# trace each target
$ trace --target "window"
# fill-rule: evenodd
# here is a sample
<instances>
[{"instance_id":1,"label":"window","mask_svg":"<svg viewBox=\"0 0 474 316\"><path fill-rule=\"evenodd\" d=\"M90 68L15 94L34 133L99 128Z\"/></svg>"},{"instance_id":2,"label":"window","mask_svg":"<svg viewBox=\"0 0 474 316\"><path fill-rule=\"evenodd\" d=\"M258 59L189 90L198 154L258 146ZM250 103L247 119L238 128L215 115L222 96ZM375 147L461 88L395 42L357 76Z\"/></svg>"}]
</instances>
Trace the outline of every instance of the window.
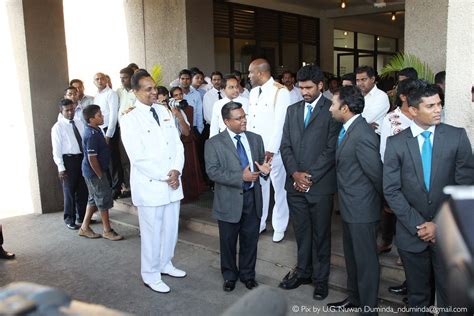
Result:
<instances>
[{"instance_id":1,"label":"window","mask_svg":"<svg viewBox=\"0 0 474 316\"><path fill-rule=\"evenodd\" d=\"M397 39L368 34L347 31L334 29L334 74L341 76L347 73L354 72L355 68L365 65L370 66L380 72L383 67L392 57L397 51L398 47L398 43Z\"/></svg>"},{"instance_id":2,"label":"window","mask_svg":"<svg viewBox=\"0 0 474 316\"><path fill-rule=\"evenodd\" d=\"M248 66L252 59L261 57L267 59L271 65L273 74L275 75L286 69L295 72L301 67L303 62L319 64L319 19L238 4L215 0L214 5L214 29L215 43L216 69L222 71L236 69L245 74L248 72ZM223 65L227 62L228 66Z\"/></svg>"}]
</instances>

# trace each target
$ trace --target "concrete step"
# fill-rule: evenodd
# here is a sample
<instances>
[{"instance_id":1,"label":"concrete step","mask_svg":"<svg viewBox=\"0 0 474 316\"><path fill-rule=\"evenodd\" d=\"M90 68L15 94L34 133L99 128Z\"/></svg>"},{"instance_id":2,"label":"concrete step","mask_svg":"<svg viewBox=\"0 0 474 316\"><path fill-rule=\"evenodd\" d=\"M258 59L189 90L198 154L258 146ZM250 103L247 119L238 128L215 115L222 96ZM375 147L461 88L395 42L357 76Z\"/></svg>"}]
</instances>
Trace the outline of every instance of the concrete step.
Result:
<instances>
[{"instance_id":1,"label":"concrete step","mask_svg":"<svg viewBox=\"0 0 474 316\"><path fill-rule=\"evenodd\" d=\"M277 244L273 243L271 225L267 225L267 232L260 234L258 258L281 266L292 267L296 264L297 248L291 224L285 235L285 239L281 242ZM217 221L211 217L211 209L202 206L205 202L200 201L199 204L182 204L180 214L180 227L186 229L215 237L219 236ZM395 248L390 253L381 255L379 259L381 270L381 278L400 284L405 280L405 276L403 268L396 265L397 254ZM345 261L343 252L341 223L339 215L333 215L332 226L331 264L337 267L345 268ZM131 204L131 199L120 199L115 201L114 209L127 213L133 216L137 216L137 208Z\"/></svg>"},{"instance_id":2,"label":"concrete step","mask_svg":"<svg viewBox=\"0 0 474 316\"><path fill-rule=\"evenodd\" d=\"M282 278L295 265L296 249L294 243L285 240L281 243L277 245L271 241L271 235L264 236L259 239L256 270L259 281L264 284L277 287ZM202 228L203 223L188 221L187 219L180 220L179 242L201 248L214 253L219 254L219 243L218 236L197 231L195 228ZM396 309L404 304L401 302L402 297L390 294L386 289L390 286L398 285L398 281L389 280L382 278L380 282L379 298L381 306L392 306ZM344 267L332 264L329 284L331 289L337 291L342 292L346 292L346 273ZM136 215L114 209L110 211L110 218L112 222L138 229L138 219ZM216 256L216 260L211 265L219 274L220 268L219 256ZM312 287L309 285L303 285L308 288L308 299L312 298ZM193 222L190 226L195 229L190 229L189 222ZM208 223L204 223L208 226L213 226ZM275 261L276 257L281 259Z\"/></svg>"}]
</instances>

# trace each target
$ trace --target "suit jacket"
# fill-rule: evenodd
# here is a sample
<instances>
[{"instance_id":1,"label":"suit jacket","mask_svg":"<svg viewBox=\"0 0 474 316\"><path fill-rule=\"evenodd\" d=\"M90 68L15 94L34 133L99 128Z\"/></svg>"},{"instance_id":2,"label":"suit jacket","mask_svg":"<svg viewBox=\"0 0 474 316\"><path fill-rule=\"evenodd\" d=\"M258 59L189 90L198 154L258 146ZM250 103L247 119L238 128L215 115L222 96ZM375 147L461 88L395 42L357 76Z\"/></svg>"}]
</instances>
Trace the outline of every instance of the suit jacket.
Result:
<instances>
[{"instance_id":1,"label":"suit jacket","mask_svg":"<svg viewBox=\"0 0 474 316\"><path fill-rule=\"evenodd\" d=\"M134 109L121 117L121 138L130 161L131 167L130 179L133 204L137 206L160 206L183 199L183 193L181 184L175 191L167 183L161 180L166 177L170 170L178 170L181 174L184 163L184 150L172 113L162 105L153 105L159 118L160 125L154 120L149 106L143 104L137 100Z\"/></svg>"},{"instance_id":2,"label":"suit jacket","mask_svg":"<svg viewBox=\"0 0 474 316\"><path fill-rule=\"evenodd\" d=\"M428 221L433 221L441 205L448 198L443 192L443 188L448 185L472 185L474 181L474 170L472 164L472 149L465 130L441 123L435 129L433 145L431 175L429 192L425 189L423 174L421 155L417 138L413 136L411 128L406 129L398 134L388 138L384 161L384 174L383 181L385 198L397 217L396 239L397 245L400 249L413 252L421 252L429 245L417 236L416 226Z\"/></svg>"},{"instance_id":3,"label":"suit jacket","mask_svg":"<svg viewBox=\"0 0 474 316\"><path fill-rule=\"evenodd\" d=\"M374 130L366 121L362 116L358 116L353 122L348 129L342 141L337 148L336 153L336 166L338 190L341 216L344 221L350 223L370 223L380 220L381 205L383 193L382 187L383 169L379 151L380 142Z\"/></svg>"},{"instance_id":4,"label":"suit jacket","mask_svg":"<svg viewBox=\"0 0 474 316\"><path fill-rule=\"evenodd\" d=\"M205 161L207 174L211 180L215 182L214 198L212 211L213 217L219 220L231 223L236 223L240 221L242 213L243 203L243 190L242 186L243 182L242 178L243 172L235 146L226 128L226 130L218 134L206 141L205 148ZM250 147L253 161L257 161L261 164L264 160L264 146L262 138L257 134L248 131L244 133L247 137ZM259 179L254 182L254 190L257 216L260 218L262 213L262 194ZM254 171L258 169L254 164Z\"/></svg>"},{"instance_id":5,"label":"suit jacket","mask_svg":"<svg viewBox=\"0 0 474 316\"><path fill-rule=\"evenodd\" d=\"M288 193L297 193L293 186L294 181L291 175L296 171L309 173L312 177L313 184L310 189L305 195L310 199L318 195L332 194L336 192L335 154L337 139L341 124L335 121L329 111L332 102L322 96L315 106L311 116L307 128L304 127L304 116L305 102L301 101L294 104L288 108L283 129L283 135L280 150L283 162L287 173L287 177L285 187Z\"/></svg>"}]
</instances>

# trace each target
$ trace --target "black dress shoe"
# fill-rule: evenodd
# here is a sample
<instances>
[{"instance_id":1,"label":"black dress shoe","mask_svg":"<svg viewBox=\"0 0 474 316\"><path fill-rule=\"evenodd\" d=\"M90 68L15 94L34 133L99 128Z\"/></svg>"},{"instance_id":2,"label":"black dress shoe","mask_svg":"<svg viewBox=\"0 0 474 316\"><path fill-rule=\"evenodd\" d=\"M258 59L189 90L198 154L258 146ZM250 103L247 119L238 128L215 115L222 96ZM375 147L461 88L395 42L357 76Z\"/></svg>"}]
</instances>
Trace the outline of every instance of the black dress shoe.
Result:
<instances>
[{"instance_id":1,"label":"black dress shoe","mask_svg":"<svg viewBox=\"0 0 474 316\"><path fill-rule=\"evenodd\" d=\"M251 289L258 286L258 283L254 280L256 279L248 279L250 280L241 281L245 284L246 288L250 290Z\"/></svg>"},{"instance_id":2,"label":"black dress shoe","mask_svg":"<svg viewBox=\"0 0 474 316\"><path fill-rule=\"evenodd\" d=\"M330 303L326 305L329 307L334 307L338 309L342 309L355 308L360 307L350 302L348 298L347 298L342 301L333 303Z\"/></svg>"},{"instance_id":3,"label":"black dress shoe","mask_svg":"<svg viewBox=\"0 0 474 316\"><path fill-rule=\"evenodd\" d=\"M68 224L70 223L66 224L67 228L73 230L78 230L79 228L79 226L75 224Z\"/></svg>"},{"instance_id":4,"label":"black dress shoe","mask_svg":"<svg viewBox=\"0 0 474 316\"><path fill-rule=\"evenodd\" d=\"M230 292L234 290L235 288L235 283L237 282L230 280L225 280L223 286L223 290L226 292Z\"/></svg>"},{"instance_id":5,"label":"black dress shoe","mask_svg":"<svg viewBox=\"0 0 474 316\"><path fill-rule=\"evenodd\" d=\"M0 248L0 259L2 259L11 260L15 258L15 254L5 251L1 246Z\"/></svg>"},{"instance_id":6,"label":"black dress shoe","mask_svg":"<svg viewBox=\"0 0 474 316\"><path fill-rule=\"evenodd\" d=\"M405 305L408 305L408 297L403 297L403 299L402 300Z\"/></svg>"},{"instance_id":7,"label":"black dress shoe","mask_svg":"<svg viewBox=\"0 0 474 316\"><path fill-rule=\"evenodd\" d=\"M289 290L290 289L294 289L298 287L303 284L308 284L312 283L312 282L311 278L299 278L297 274L296 270L292 270L286 275L280 283L279 286L280 288Z\"/></svg>"},{"instance_id":8,"label":"black dress shoe","mask_svg":"<svg viewBox=\"0 0 474 316\"><path fill-rule=\"evenodd\" d=\"M326 283L316 283L313 295L313 298L317 300L324 300L328 295L328 284Z\"/></svg>"},{"instance_id":9,"label":"black dress shoe","mask_svg":"<svg viewBox=\"0 0 474 316\"><path fill-rule=\"evenodd\" d=\"M406 282L405 282L398 286L392 286L388 288L388 291L393 294L398 295L407 295L407 289Z\"/></svg>"}]
</instances>

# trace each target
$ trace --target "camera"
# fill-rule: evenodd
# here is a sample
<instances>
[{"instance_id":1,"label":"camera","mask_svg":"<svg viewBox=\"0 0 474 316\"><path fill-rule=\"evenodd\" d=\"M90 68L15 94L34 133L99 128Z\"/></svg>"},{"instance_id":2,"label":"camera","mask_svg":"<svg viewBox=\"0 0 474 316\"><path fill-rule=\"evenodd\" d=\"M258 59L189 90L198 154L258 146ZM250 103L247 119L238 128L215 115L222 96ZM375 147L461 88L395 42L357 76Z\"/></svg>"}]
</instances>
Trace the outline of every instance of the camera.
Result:
<instances>
[{"instance_id":1,"label":"camera","mask_svg":"<svg viewBox=\"0 0 474 316\"><path fill-rule=\"evenodd\" d=\"M177 100L173 98L171 98L168 103L171 108L174 108L181 109L185 108L188 104L186 100Z\"/></svg>"}]
</instances>

